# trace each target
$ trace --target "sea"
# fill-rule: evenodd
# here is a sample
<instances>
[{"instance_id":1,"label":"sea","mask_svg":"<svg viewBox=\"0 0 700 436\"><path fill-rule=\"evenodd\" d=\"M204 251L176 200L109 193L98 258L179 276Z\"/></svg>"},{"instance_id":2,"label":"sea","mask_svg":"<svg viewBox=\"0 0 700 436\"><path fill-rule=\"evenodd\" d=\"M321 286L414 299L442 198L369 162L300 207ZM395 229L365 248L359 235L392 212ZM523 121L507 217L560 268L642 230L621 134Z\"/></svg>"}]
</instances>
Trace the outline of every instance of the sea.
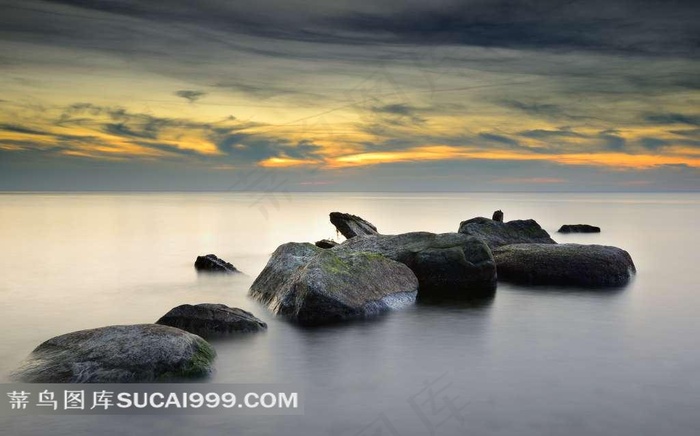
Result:
<instances>
[{"instance_id":1,"label":"sea","mask_svg":"<svg viewBox=\"0 0 700 436\"><path fill-rule=\"evenodd\" d=\"M214 373L200 384L293 383L303 387L304 413L300 416L203 414L111 416L0 416L0 435L301 435L362 436L431 435L635 435L700 435L700 286L698 261L700 193L293 193L289 192L207 193L0 193L0 378L8 384L11 372L40 343L59 334L109 325L152 323L178 304L219 303L248 310L269 324L267 332L233 336L212 341L217 353ZM248 288L279 244L342 238L328 220L332 210L356 214L375 224L382 234L395 234L412 231L455 232L463 220L478 216L490 217L495 209L503 210L506 220L534 218L559 243L605 244L621 247L631 254L638 272L626 287L603 290L557 287L528 287L499 283L495 298L481 303L419 304L372 319L322 327L302 328L278 318L247 295ZM196 256L213 253L230 262L245 274L237 275L198 274L193 266ZM558 234L560 225L582 223L602 227L600 234Z\"/></svg>"}]
</instances>

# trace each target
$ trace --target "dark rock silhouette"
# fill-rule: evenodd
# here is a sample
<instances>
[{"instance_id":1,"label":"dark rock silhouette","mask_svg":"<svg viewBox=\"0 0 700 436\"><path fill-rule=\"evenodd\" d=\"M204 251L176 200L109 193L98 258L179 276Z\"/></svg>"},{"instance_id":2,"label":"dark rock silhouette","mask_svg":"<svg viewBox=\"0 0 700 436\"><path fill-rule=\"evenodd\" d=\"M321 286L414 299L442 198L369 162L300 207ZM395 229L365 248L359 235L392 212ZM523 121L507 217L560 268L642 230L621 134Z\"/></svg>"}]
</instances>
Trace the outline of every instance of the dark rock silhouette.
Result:
<instances>
[{"instance_id":1,"label":"dark rock silhouette","mask_svg":"<svg viewBox=\"0 0 700 436\"><path fill-rule=\"evenodd\" d=\"M13 374L13 378L26 382L37 383L110 383L151 382L209 375L216 352L210 344L198 336L176 328L154 324L120 325L73 332L52 338L39 345Z\"/></svg>"},{"instance_id":2,"label":"dark rock silhouette","mask_svg":"<svg viewBox=\"0 0 700 436\"><path fill-rule=\"evenodd\" d=\"M636 270L629 252L616 247L597 245L563 244L515 244L494 248L493 253L497 266L499 280L529 285L563 285L587 287L613 287L625 285Z\"/></svg>"},{"instance_id":3,"label":"dark rock silhouette","mask_svg":"<svg viewBox=\"0 0 700 436\"><path fill-rule=\"evenodd\" d=\"M583 224L577 224L573 225L562 225L558 231L560 233L600 233L601 230L600 227Z\"/></svg>"},{"instance_id":4,"label":"dark rock silhouette","mask_svg":"<svg viewBox=\"0 0 700 436\"><path fill-rule=\"evenodd\" d=\"M156 324L165 325L178 328L206 338L219 336L238 332L243 333L265 330L267 325L252 314L239 308L232 308L222 304L214 304L205 303L194 305L186 304L175 307L158 320Z\"/></svg>"},{"instance_id":5,"label":"dark rock silhouette","mask_svg":"<svg viewBox=\"0 0 700 436\"><path fill-rule=\"evenodd\" d=\"M497 210L493 213L492 220L499 222L503 222L504 220L504 215L502 211L501 210Z\"/></svg>"},{"instance_id":6,"label":"dark rock silhouette","mask_svg":"<svg viewBox=\"0 0 700 436\"><path fill-rule=\"evenodd\" d=\"M349 214L337 212L330 212L330 221L343 236L348 239L362 235L374 235L378 234L376 227L367 221L357 216Z\"/></svg>"},{"instance_id":7,"label":"dark rock silhouette","mask_svg":"<svg viewBox=\"0 0 700 436\"><path fill-rule=\"evenodd\" d=\"M337 245L338 245L338 243L332 240L327 239L323 239L316 242L315 244L317 247L325 249L332 248Z\"/></svg>"},{"instance_id":8,"label":"dark rock silhouette","mask_svg":"<svg viewBox=\"0 0 700 436\"><path fill-rule=\"evenodd\" d=\"M240 273L240 271L231 264L219 258L213 254L210 254L202 256L198 256L194 264L195 268L199 271L215 272L234 273Z\"/></svg>"},{"instance_id":9,"label":"dark rock silhouette","mask_svg":"<svg viewBox=\"0 0 700 436\"><path fill-rule=\"evenodd\" d=\"M531 219L525 220L514 220L505 223L482 217L477 217L460 223L459 229L459 233L473 236L482 240L492 249L505 245L525 243L533 243L556 244L547 232L541 228L537 222Z\"/></svg>"}]
</instances>

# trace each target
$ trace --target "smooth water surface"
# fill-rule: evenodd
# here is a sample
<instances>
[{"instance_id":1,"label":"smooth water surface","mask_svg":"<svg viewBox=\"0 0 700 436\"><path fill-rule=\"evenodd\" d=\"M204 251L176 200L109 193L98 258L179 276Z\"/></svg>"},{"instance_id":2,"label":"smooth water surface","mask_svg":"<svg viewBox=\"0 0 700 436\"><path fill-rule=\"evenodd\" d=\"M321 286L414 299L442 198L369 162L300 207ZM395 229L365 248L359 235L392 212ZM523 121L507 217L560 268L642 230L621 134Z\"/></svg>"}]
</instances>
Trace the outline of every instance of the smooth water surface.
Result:
<instances>
[{"instance_id":1,"label":"smooth water surface","mask_svg":"<svg viewBox=\"0 0 700 436\"><path fill-rule=\"evenodd\" d=\"M700 435L700 291L697 268L700 235L697 230L700 202L699 194L401 194L143 193L7 194L0 194L0 332L0 372L3 378L37 345L50 337L71 331L107 325L153 322L174 306L185 303L217 302L249 310L269 324L268 332L214 341L218 354L215 373L208 383L300 382L305 388L305 416L253 416L13 417L0 420L0 433L10 435L60 434L285 435L686 435ZM270 315L264 307L247 297L247 289L277 246L285 242L337 238L327 213L336 210L360 215L375 224L382 233L456 231L461 220L503 209L507 219L535 218L557 241L617 245L631 252L639 273L626 288L602 291L554 288L527 288L500 283L495 299L478 306L461 305L417 306L369 321L302 330ZM196 255L215 253L247 274L239 277L198 275L192 266ZM603 227L599 235L557 235L560 224L586 223Z\"/></svg>"}]
</instances>

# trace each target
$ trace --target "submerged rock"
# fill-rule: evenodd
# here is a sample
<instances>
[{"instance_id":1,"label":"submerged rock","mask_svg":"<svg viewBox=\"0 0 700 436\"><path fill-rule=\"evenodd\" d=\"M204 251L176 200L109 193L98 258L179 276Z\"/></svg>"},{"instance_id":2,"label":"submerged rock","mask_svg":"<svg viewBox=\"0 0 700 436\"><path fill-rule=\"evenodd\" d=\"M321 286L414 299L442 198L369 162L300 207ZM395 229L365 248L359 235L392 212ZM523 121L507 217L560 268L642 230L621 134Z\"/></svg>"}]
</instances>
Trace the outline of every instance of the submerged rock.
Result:
<instances>
[{"instance_id":1,"label":"submerged rock","mask_svg":"<svg viewBox=\"0 0 700 436\"><path fill-rule=\"evenodd\" d=\"M504 218L504 215L502 211L501 210L497 210L493 213L492 218L492 220L499 222L503 222Z\"/></svg>"},{"instance_id":2,"label":"submerged rock","mask_svg":"<svg viewBox=\"0 0 700 436\"><path fill-rule=\"evenodd\" d=\"M600 233L601 230L600 227L583 224L577 224L573 225L562 225L558 231L560 233Z\"/></svg>"},{"instance_id":3,"label":"submerged rock","mask_svg":"<svg viewBox=\"0 0 700 436\"><path fill-rule=\"evenodd\" d=\"M483 242L475 238L458 233L437 234L426 232L414 232L398 235L385 235L363 236L350 239L330 250L339 253L346 251L367 252L377 253L404 264L412 270L419 282L419 294L421 298L443 297L467 299L493 296L496 288L496 267L490 250Z\"/></svg>"},{"instance_id":4,"label":"submerged rock","mask_svg":"<svg viewBox=\"0 0 700 436\"><path fill-rule=\"evenodd\" d=\"M338 243L332 240L326 239L322 239L324 240L317 241L315 244L317 247L325 249L331 248L337 245L338 245Z\"/></svg>"},{"instance_id":5,"label":"submerged rock","mask_svg":"<svg viewBox=\"0 0 700 436\"><path fill-rule=\"evenodd\" d=\"M531 219L525 220L514 220L505 223L481 217L477 217L460 223L459 229L459 233L476 237L482 240L492 249L505 245L514 244L529 243L557 244L547 232L541 228L537 222Z\"/></svg>"},{"instance_id":6,"label":"submerged rock","mask_svg":"<svg viewBox=\"0 0 700 436\"><path fill-rule=\"evenodd\" d=\"M213 347L200 337L176 328L153 324L120 325L73 332L52 338L39 345L14 374L14 378L24 382L41 383L112 383L145 382L204 376L210 373L215 354Z\"/></svg>"},{"instance_id":7,"label":"submerged rock","mask_svg":"<svg viewBox=\"0 0 700 436\"><path fill-rule=\"evenodd\" d=\"M219 258L213 254L210 254L202 256L198 256L194 264L195 268L199 271L219 272L232 273L240 273L240 271L231 264Z\"/></svg>"},{"instance_id":8,"label":"submerged rock","mask_svg":"<svg viewBox=\"0 0 700 436\"><path fill-rule=\"evenodd\" d=\"M293 321L306 325L315 325L371 316L414 303L419 282L409 268L400 263L373 253L348 251L340 252L318 248L311 244L288 243L279 247L273 254L267 265L256 279L250 289L250 295L265 304L276 314L282 315Z\"/></svg>"},{"instance_id":9,"label":"submerged rock","mask_svg":"<svg viewBox=\"0 0 700 436\"><path fill-rule=\"evenodd\" d=\"M565 285L587 287L613 287L625 285L636 270L629 253L617 247L597 245L563 244L516 244L499 247L492 251L497 265L499 279L520 284L535 285Z\"/></svg>"},{"instance_id":10,"label":"submerged rock","mask_svg":"<svg viewBox=\"0 0 700 436\"><path fill-rule=\"evenodd\" d=\"M158 320L156 324L165 325L178 328L206 338L237 332L255 332L267 329L266 323L257 318L253 314L238 308L232 308L222 304L214 304L204 303L195 305L185 304L175 307Z\"/></svg>"},{"instance_id":11,"label":"submerged rock","mask_svg":"<svg viewBox=\"0 0 700 436\"><path fill-rule=\"evenodd\" d=\"M349 214L337 212L330 212L330 221L343 236L348 239L362 235L373 235L378 234L376 227L367 221L357 216Z\"/></svg>"}]
</instances>

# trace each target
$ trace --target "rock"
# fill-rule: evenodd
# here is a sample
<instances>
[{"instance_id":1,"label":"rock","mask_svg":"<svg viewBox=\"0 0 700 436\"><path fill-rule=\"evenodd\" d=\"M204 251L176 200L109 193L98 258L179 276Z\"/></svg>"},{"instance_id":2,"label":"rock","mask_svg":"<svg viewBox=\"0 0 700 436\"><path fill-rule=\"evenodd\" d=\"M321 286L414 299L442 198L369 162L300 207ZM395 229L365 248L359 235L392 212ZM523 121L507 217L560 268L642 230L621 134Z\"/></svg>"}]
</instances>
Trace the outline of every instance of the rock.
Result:
<instances>
[{"instance_id":1,"label":"rock","mask_svg":"<svg viewBox=\"0 0 700 436\"><path fill-rule=\"evenodd\" d=\"M419 297L424 298L459 298L463 299L489 297L493 296L496 286L496 268L491 252L483 242L475 238L458 233L435 234L427 232L414 232L398 235L359 236L348 240L332 249L333 252L352 251L377 253L407 265L419 280Z\"/></svg>"},{"instance_id":2,"label":"rock","mask_svg":"<svg viewBox=\"0 0 700 436\"><path fill-rule=\"evenodd\" d=\"M265 267L252 284L249 293L252 296L266 304L274 298L280 291L291 277L296 272L309 262L311 258L325 250L308 243L300 243L290 242L280 246L274 251Z\"/></svg>"},{"instance_id":3,"label":"rock","mask_svg":"<svg viewBox=\"0 0 700 436\"><path fill-rule=\"evenodd\" d=\"M561 233L600 233L601 230L600 227L583 224L577 224L573 225L562 225L558 232Z\"/></svg>"},{"instance_id":4,"label":"rock","mask_svg":"<svg viewBox=\"0 0 700 436\"><path fill-rule=\"evenodd\" d=\"M278 248L251 287L249 295L265 304L275 313L304 325L317 325L357 318L367 317L415 303L418 281L409 268L404 265L377 254L351 251L339 252L318 248L311 244L287 243Z\"/></svg>"},{"instance_id":5,"label":"rock","mask_svg":"<svg viewBox=\"0 0 700 436\"><path fill-rule=\"evenodd\" d=\"M636 270L630 255L625 251L617 247L597 245L563 244L516 244L499 247L493 250L497 266L499 279L521 284L536 285L565 285L587 287L612 287L625 285Z\"/></svg>"},{"instance_id":6,"label":"rock","mask_svg":"<svg viewBox=\"0 0 700 436\"><path fill-rule=\"evenodd\" d=\"M37 383L107 383L150 382L204 376L210 373L215 352L212 346L200 337L176 328L153 324L120 325L73 332L49 339L37 347L13 375L19 381Z\"/></svg>"},{"instance_id":7,"label":"rock","mask_svg":"<svg viewBox=\"0 0 700 436\"><path fill-rule=\"evenodd\" d=\"M367 221L357 216L349 214L337 212L330 212L330 221L343 236L348 239L361 235L374 235L378 234L376 227Z\"/></svg>"},{"instance_id":8,"label":"rock","mask_svg":"<svg viewBox=\"0 0 700 436\"><path fill-rule=\"evenodd\" d=\"M181 329L205 338L218 336L236 332L254 332L267 329L267 325L250 313L238 308L232 308L222 304L209 304L205 303L195 305L185 304L175 307L158 320L156 324L165 325Z\"/></svg>"},{"instance_id":9,"label":"rock","mask_svg":"<svg viewBox=\"0 0 700 436\"><path fill-rule=\"evenodd\" d=\"M195 268L199 271L219 272L234 273L240 273L240 271L231 264L219 258L213 254L209 254L204 256L198 256L194 264Z\"/></svg>"},{"instance_id":10,"label":"rock","mask_svg":"<svg viewBox=\"0 0 700 436\"><path fill-rule=\"evenodd\" d=\"M338 245L338 243L332 240L326 239L322 239L324 240L317 241L315 244L317 247L325 249L331 248L337 245Z\"/></svg>"},{"instance_id":11,"label":"rock","mask_svg":"<svg viewBox=\"0 0 700 436\"><path fill-rule=\"evenodd\" d=\"M459 232L464 234L473 236L482 240L492 249L504 245L524 243L533 243L556 244L546 231L541 228L537 222L531 219L525 220L515 220L504 223L481 217L477 217L460 223Z\"/></svg>"},{"instance_id":12,"label":"rock","mask_svg":"<svg viewBox=\"0 0 700 436\"><path fill-rule=\"evenodd\" d=\"M498 210L494 212L492 216L492 220L499 222L503 222L504 218L504 214L503 213L501 210Z\"/></svg>"}]
</instances>

